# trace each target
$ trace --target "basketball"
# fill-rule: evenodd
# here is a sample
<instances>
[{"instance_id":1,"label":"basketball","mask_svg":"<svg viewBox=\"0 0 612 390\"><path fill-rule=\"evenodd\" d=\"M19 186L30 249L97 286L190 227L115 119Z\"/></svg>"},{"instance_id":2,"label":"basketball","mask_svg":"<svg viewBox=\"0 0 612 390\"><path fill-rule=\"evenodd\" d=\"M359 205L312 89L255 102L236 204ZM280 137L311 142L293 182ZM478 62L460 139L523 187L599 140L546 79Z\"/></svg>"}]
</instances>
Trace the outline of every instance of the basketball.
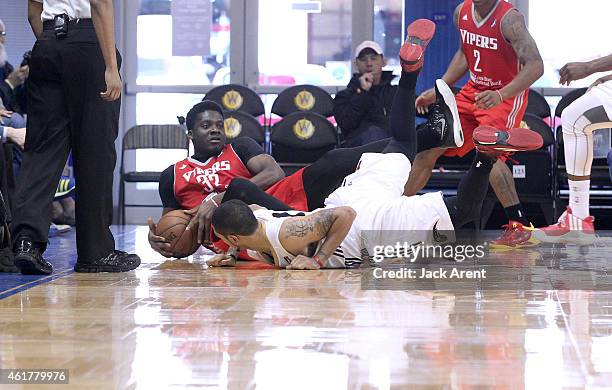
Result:
<instances>
[{"instance_id":1,"label":"basketball","mask_svg":"<svg viewBox=\"0 0 612 390\"><path fill-rule=\"evenodd\" d=\"M186 231L186 228L190 221L190 216L181 210L174 210L162 216L157 225L156 230L156 234L167 239L171 245L169 250L176 258L186 257L192 254L198 249L199 245L197 242L197 229Z\"/></svg>"}]
</instances>

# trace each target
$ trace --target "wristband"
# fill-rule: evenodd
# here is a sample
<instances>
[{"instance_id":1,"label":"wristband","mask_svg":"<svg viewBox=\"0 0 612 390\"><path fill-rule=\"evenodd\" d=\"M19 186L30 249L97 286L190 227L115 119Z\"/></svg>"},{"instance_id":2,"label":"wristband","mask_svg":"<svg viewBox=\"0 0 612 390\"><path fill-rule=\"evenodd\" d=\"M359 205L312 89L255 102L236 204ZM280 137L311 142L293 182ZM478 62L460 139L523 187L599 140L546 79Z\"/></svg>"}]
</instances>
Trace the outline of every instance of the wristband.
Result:
<instances>
[{"instance_id":1,"label":"wristband","mask_svg":"<svg viewBox=\"0 0 612 390\"><path fill-rule=\"evenodd\" d=\"M320 267L324 267L324 263L320 258L318 255L315 255L311 258L313 259L318 263Z\"/></svg>"},{"instance_id":2,"label":"wristband","mask_svg":"<svg viewBox=\"0 0 612 390\"><path fill-rule=\"evenodd\" d=\"M500 91L501 90L496 90L496 91L499 95L502 103L504 100L504 99Z\"/></svg>"},{"instance_id":3,"label":"wristband","mask_svg":"<svg viewBox=\"0 0 612 390\"><path fill-rule=\"evenodd\" d=\"M216 194L218 193L210 193L209 195L205 197L201 203L205 203L210 200L211 200L216 207L219 207L219 204L214 200L214 196L218 195Z\"/></svg>"}]
</instances>

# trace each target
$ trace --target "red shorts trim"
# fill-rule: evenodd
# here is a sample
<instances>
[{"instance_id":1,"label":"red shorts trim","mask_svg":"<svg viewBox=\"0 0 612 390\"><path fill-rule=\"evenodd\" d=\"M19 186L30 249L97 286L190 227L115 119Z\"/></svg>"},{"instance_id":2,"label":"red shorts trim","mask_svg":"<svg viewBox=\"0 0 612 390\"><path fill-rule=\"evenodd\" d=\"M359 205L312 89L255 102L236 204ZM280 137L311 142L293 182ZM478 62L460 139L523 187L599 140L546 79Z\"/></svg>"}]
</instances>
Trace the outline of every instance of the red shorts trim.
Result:
<instances>
[{"instance_id":1,"label":"red shorts trim","mask_svg":"<svg viewBox=\"0 0 612 390\"><path fill-rule=\"evenodd\" d=\"M481 125L487 125L498 129L505 130L519 127L527 107L528 99L528 90L522 92L514 98L504 100L501 104L488 110L483 110L475 107L475 96L482 91L473 87L468 83L456 96L457 105L465 141L462 147L447 150L444 155L450 157L456 156L463 157L474 148L473 135L474 129Z\"/></svg>"}]
</instances>

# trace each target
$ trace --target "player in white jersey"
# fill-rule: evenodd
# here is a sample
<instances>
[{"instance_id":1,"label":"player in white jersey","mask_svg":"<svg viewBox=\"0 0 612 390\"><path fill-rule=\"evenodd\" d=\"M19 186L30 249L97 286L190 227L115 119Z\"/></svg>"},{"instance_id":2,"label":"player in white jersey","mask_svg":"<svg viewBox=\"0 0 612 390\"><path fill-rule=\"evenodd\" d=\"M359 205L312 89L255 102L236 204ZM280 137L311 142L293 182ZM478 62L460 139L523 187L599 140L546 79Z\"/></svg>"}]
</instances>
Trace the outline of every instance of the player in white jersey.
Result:
<instances>
[{"instance_id":1,"label":"player in white jersey","mask_svg":"<svg viewBox=\"0 0 612 390\"><path fill-rule=\"evenodd\" d=\"M589 214L589 196L591 168L593 159L593 134L595 130L612 127L612 74L601 78L594 82L584 95L577 99L564 109L561 116L564 145L565 163L568 176L569 192L569 205L556 224L535 230L534 236L542 242L553 243L574 243L586 246L595 240L594 218ZM612 71L612 55L587 62L578 62L566 64L560 71L561 78L559 83L568 85L572 81L582 79L596 72Z\"/></svg>"},{"instance_id":2,"label":"player in white jersey","mask_svg":"<svg viewBox=\"0 0 612 390\"><path fill-rule=\"evenodd\" d=\"M423 61L423 51L436 29L432 22L420 20L408 27L409 37L399 53L403 69L390 115L393 137L385 151L389 154L366 153L362 157L355 172L346 177L342 185L326 199L324 209L307 213L277 212L254 207L236 199L223 202L213 213L212 225L216 235L232 247L251 250L251 255L284 268L310 269L360 266L363 257L370 257L372 245L392 244L396 237L387 232L398 232L410 244L444 240L444 235L435 232L448 231L477 219L488 187L489 175L497 156L478 152L469 170L462 178L456 196L444 199L440 192L417 196L407 196L404 188L410 173L411 161L416 156L417 140L414 119L415 86ZM463 139L454 95L444 81L436 80L437 103L458 131L457 138L460 144ZM512 140L512 144L521 146L520 150L540 147L543 141L538 134L528 129L514 129L507 132L500 132L500 139ZM233 265L233 259L220 255L209 261L209 265ZM474 133L474 140L490 136L490 130L477 128ZM540 141L534 144L534 137Z\"/></svg>"},{"instance_id":3,"label":"player in white jersey","mask_svg":"<svg viewBox=\"0 0 612 390\"><path fill-rule=\"evenodd\" d=\"M388 154L366 153L361 158L358 171L346 177L342 185L325 200L325 208L308 213L296 211L275 211L252 206L254 217L261 226L261 233L265 233L270 246L267 250L249 251L250 256L284 268L294 263L296 257L289 248L296 241L302 255L310 257L319 252L320 268L346 268L357 267L374 256L372 249L374 245L394 246L400 240L409 244L437 241L433 231L453 232L453 224L442 195L438 192L409 197L402 195L410 170L410 161L405 155L397 153ZM226 236L228 232L218 220L231 221L228 215L239 216L238 221L253 220L245 203L235 200L223 204L213 224L216 233L233 245L250 249L251 240L247 243L234 241ZM339 242L329 242L336 231L346 232ZM323 260L320 252L331 254ZM303 239L309 240L310 247L304 245ZM283 239L292 241L286 246ZM332 246L325 249L325 242ZM314 237L308 237L313 232Z\"/></svg>"}]
</instances>

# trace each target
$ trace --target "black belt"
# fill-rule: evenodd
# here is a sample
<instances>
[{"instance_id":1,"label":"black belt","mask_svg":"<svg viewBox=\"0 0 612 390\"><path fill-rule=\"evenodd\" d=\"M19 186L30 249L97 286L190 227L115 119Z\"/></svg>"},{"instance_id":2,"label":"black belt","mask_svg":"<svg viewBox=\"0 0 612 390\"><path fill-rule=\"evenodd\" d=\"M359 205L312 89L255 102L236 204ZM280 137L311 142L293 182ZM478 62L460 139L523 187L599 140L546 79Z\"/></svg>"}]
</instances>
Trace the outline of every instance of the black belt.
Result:
<instances>
[{"instance_id":1,"label":"black belt","mask_svg":"<svg viewBox=\"0 0 612 390\"><path fill-rule=\"evenodd\" d=\"M68 21L67 24L69 29L92 29L94 25L91 17L86 19L73 19ZM44 20L43 23L43 30L54 30L54 20Z\"/></svg>"}]
</instances>

